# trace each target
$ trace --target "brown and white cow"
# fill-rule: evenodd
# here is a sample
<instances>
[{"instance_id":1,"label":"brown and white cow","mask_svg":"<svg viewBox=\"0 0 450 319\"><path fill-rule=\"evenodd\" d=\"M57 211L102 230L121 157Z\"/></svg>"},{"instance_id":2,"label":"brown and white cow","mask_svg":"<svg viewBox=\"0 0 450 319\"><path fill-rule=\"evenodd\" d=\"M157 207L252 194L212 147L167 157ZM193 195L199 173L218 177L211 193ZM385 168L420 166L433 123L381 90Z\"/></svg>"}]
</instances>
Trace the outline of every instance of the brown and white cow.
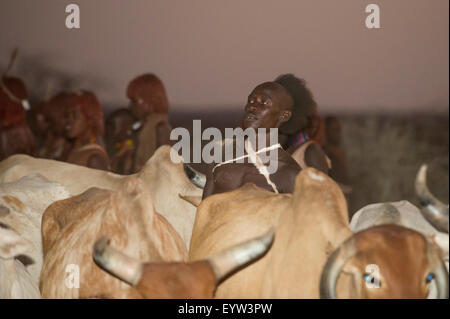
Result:
<instances>
[{"instance_id":1,"label":"brown and white cow","mask_svg":"<svg viewBox=\"0 0 450 319\"><path fill-rule=\"evenodd\" d=\"M212 258L210 262L187 264L187 250L180 236L164 217L155 211L150 193L141 180L136 177L129 177L114 191L92 188L77 196L53 203L45 212L42 221L42 228L44 259L40 280L40 288L43 298L131 298L206 297L214 287L216 280L243 263L237 263L227 254ZM250 257L243 259L244 263L258 256L267 249L273 235L269 234L269 239L259 240L255 251L255 242L246 254ZM95 261L113 275L112 276L96 265ZM227 265L228 260L234 261L234 266ZM111 248L105 236L110 238ZM259 248L263 241L264 249ZM147 262L142 264L136 260ZM191 286L197 281L196 286ZM222 269L223 265L228 268Z\"/></svg>"},{"instance_id":2,"label":"brown and white cow","mask_svg":"<svg viewBox=\"0 0 450 319\"><path fill-rule=\"evenodd\" d=\"M48 181L40 175L30 175L13 182L0 184L0 299L11 298L40 298L38 286L42 264L41 216L48 205L55 201L69 197L67 190L61 185Z\"/></svg>"},{"instance_id":3,"label":"brown and white cow","mask_svg":"<svg viewBox=\"0 0 450 319\"><path fill-rule=\"evenodd\" d=\"M377 297L389 298L404 297L426 297L428 292L426 278L431 272L439 284L441 297L448 295L448 276L437 250L419 233L400 227L393 229L389 228L371 229L364 233L354 235L349 227L347 207L343 194L339 187L331 178L311 167L301 171L297 176L294 194L274 194L248 184L233 192L211 196L202 202L198 208L190 248L190 261L196 261L211 255L227 246L252 237L271 226L277 227L277 235L270 251L260 260L226 280L219 286L216 294L217 298L280 298ZM384 289L375 292L370 290L360 281L364 276L369 262L380 263L380 272ZM404 277L398 279L395 274L404 271L406 275L425 285L405 286ZM343 265L334 263L339 251L357 252L336 260L345 261ZM397 241L390 246L384 244L391 239ZM411 267L403 267L409 263ZM348 265L349 269L342 267Z\"/></svg>"},{"instance_id":4,"label":"brown and white cow","mask_svg":"<svg viewBox=\"0 0 450 319\"><path fill-rule=\"evenodd\" d=\"M202 196L202 189L195 187L186 174L182 163L173 163L170 156L171 147L166 145L160 147L144 166L139 173L129 176L137 176L141 178L152 196L156 210L165 217L182 237L187 247L189 248L196 208L179 196L198 197ZM0 163L0 182L12 181L31 173L39 173L51 181L55 181L65 186L69 191L71 195L78 195L92 187L96 187L109 190L116 190L126 176L53 160L39 159L24 155L14 155Z\"/></svg>"}]
</instances>

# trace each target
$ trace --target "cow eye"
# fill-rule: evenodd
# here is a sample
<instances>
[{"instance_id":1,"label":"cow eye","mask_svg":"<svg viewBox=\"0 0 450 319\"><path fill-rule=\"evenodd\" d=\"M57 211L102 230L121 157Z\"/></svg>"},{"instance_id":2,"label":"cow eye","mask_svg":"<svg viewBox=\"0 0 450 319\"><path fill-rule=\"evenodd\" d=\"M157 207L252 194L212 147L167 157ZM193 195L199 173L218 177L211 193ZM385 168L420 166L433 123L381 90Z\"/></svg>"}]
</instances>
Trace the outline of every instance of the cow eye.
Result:
<instances>
[{"instance_id":1,"label":"cow eye","mask_svg":"<svg viewBox=\"0 0 450 319\"><path fill-rule=\"evenodd\" d=\"M426 278L426 283L428 284L435 278L435 274L433 273L429 273Z\"/></svg>"},{"instance_id":2,"label":"cow eye","mask_svg":"<svg viewBox=\"0 0 450 319\"><path fill-rule=\"evenodd\" d=\"M365 273L363 276L364 280L368 283L372 283L374 282L374 278L371 274Z\"/></svg>"},{"instance_id":3,"label":"cow eye","mask_svg":"<svg viewBox=\"0 0 450 319\"><path fill-rule=\"evenodd\" d=\"M365 273L363 274L363 278L366 283L373 284L377 283L380 288L381 286L381 280L376 278L373 274Z\"/></svg>"}]
</instances>

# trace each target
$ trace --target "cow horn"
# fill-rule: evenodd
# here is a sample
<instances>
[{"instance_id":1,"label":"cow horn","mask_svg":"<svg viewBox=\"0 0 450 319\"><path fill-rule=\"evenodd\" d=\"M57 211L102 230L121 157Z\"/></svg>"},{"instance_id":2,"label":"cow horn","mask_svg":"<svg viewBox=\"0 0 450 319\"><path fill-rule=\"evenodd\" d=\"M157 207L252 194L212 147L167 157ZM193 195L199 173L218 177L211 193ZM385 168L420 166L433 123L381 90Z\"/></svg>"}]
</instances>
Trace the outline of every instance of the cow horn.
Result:
<instances>
[{"instance_id":1,"label":"cow horn","mask_svg":"<svg viewBox=\"0 0 450 319\"><path fill-rule=\"evenodd\" d=\"M427 241L427 254L428 262L430 266L430 271L435 274L435 279L437 291L437 299L449 299L449 277L447 269L444 262L440 256L438 249L434 245Z\"/></svg>"},{"instance_id":2,"label":"cow horn","mask_svg":"<svg viewBox=\"0 0 450 319\"><path fill-rule=\"evenodd\" d=\"M421 204L422 206L421 212L425 219L438 230L444 232L449 233L449 208L435 197L431 193L428 188L426 181L427 165L423 164L421 167L416 177L415 188Z\"/></svg>"},{"instance_id":3,"label":"cow horn","mask_svg":"<svg viewBox=\"0 0 450 319\"><path fill-rule=\"evenodd\" d=\"M245 265L256 260L259 257L265 254L270 247L274 239L275 229L272 227L268 232L261 236L251 239L227 249L209 258L208 260L215 273L217 282L219 282L229 275Z\"/></svg>"},{"instance_id":4,"label":"cow horn","mask_svg":"<svg viewBox=\"0 0 450 319\"><path fill-rule=\"evenodd\" d=\"M142 274L142 264L141 262L118 251L109 246L110 241L108 237L103 237L94 243L93 257L95 261L100 267L116 277L134 286L139 282Z\"/></svg>"},{"instance_id":5,"label":"cow horn","mask_svg":"<svg viewBox=\"0 0 450 319\"><path fill-rule=\"evenodd\" d=\"M353 236L341 244L339 248L334 251L328 259L323 269L320 281L320 297L323 299L337 299L336 292L336 286L341 270L349 259L353 257L356 253L355 241Z\"/></svg>"},{"instance_id":6,"label":"cow horn","mask_svg":"<svg viewBox=\"0 0 450 319\"><path fill-rule=\"evenodd\" d=\"M184 170L187 176L193 184L197 187L202 189L205 187L206 181L206 176L203 174L197 171L187 164L185 163L183 163Z\"/></svg>"}]
</instances>

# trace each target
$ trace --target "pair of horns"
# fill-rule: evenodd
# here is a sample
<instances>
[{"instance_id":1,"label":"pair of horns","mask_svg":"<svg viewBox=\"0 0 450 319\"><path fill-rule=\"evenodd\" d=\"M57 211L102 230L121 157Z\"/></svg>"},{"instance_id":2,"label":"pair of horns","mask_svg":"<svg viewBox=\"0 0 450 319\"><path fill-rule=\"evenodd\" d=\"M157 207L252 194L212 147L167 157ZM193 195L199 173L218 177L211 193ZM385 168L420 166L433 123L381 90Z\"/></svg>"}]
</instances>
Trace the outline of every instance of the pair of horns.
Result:
<instances>
[{"instance_id":1,"label":"pair of horns","mask_svg":"<svg viewBox=\"0 0 450 319\"><path fill-rule=\"evenodd\" d=\"M320 297L323 299L337 299L336 290L337 282L342 269L346 263L358 253L355 243L355 235L354 235L342 243L338 249L336 249L328 259L323 269L320 281ZM437 298L440 299L449 299L449 280L446 267L437 250L432 244L428 243L427 246L427 256L431 271L435 274L436 285L438 293Z\"/></svg>"},{"instance_id":2,"label":"pair of horns","mask_svg":"<svg viewBox=\"0 0 450 319\"><path fill-rule=\"evenodd\" d=\"M236 245L212 256L208 260L213 270L216 277L216 281L219 282L232 273L263 255L268 251L274 239L275 230L272 227L268 232L261 236L257 237ZM109 246L110 241L108 237L103 237L94 244L93 258L100 267L120 279L133 286L138 284L142 275L144 263L126 255Z\"/></svg>"}]
</instances>

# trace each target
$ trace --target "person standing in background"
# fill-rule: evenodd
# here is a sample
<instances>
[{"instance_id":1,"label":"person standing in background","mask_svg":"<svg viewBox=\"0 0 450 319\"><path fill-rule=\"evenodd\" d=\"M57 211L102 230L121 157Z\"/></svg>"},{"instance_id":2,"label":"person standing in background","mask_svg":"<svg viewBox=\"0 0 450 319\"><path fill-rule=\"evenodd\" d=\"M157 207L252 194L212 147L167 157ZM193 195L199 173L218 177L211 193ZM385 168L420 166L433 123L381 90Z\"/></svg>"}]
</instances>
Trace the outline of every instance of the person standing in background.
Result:
<instances>
[{"instance_id":1,"label":"person standing in background","mask_svg":"<svg viewBox=\"0 0 450 319\"><path fill-rule=\"evenodd\" d=\"M144 74L137 77L130 82L127 88L127 96L130 100L130 104L129 108L139 121L135 123L136 130L138 128L137 137L138 144L136 147L136 153L134 169L137 173L161 145L170 145L170 137L171 127L168 120L168 115L169 105L166 91L162 82L155 74Z\"/></svg>"}]
</instances>

